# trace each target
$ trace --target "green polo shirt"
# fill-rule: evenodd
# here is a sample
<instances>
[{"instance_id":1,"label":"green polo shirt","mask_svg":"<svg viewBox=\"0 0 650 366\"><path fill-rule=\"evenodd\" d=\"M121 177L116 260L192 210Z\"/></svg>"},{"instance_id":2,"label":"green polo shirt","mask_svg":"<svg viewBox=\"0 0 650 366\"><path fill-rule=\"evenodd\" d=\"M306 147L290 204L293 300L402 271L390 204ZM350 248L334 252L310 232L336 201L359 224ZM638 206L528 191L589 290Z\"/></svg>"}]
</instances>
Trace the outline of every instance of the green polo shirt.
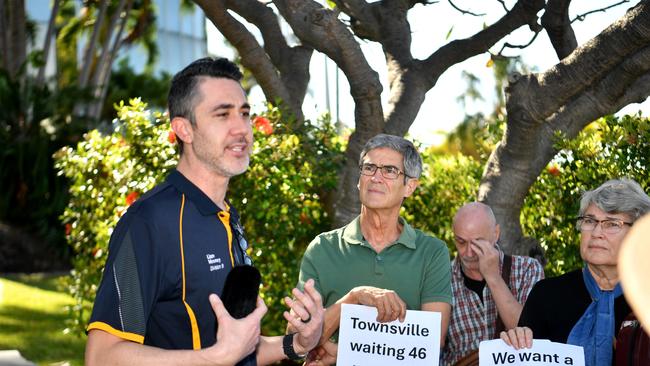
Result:
<instances>
[{"instance_id":1,"label":"green polo shirt","mask_svg":"<svg viewBox=\"0 0 650 366\"><path fill-rule=\"evenodd\" d=\"M403 231L398 239L378 254L362 235L359 216L346 226L317 236L308 246L302 260L298 285L300 289L308 279L313 278L317 289L323 297L323 306L328 307L346 294L353 288L359 286L371 286L395 291L411 310L420 310L423 303L438 302L452 303L450 259L448 249L444 242L413 228L403 219L399 219L403 226Z\"/></svg>"}]
</instances>

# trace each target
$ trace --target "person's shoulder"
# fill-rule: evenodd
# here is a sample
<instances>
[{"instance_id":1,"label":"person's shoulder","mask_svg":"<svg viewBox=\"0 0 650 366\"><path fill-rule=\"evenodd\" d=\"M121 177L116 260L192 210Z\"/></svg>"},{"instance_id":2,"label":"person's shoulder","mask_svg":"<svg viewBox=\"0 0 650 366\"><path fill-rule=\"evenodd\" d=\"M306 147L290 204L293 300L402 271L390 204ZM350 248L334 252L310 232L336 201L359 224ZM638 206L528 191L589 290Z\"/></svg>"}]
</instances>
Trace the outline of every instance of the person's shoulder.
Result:
<instances>
[{"instance_id":1,"label":"person's shoulder","mask_svg":"<svg viewBox=\"0 0 650 366\"><path fill-rule=\"evenodd\" d=\"M512 255L513 261L513 266L520 268L526 268L543 271L543 267L541 263L536 259L528 256Z\"/></svg>"},{"instance_id":2,"label":"person's shoulder","mask_svg":"<svg viewBox=\"0 0 650 366\"><path fill-rule=\"evenodd\" d=\"M443 248L448 250L446 243L444 241L433 235L425 232L419 229L413 228L416 234L416 242L418 246L422 244L428 249L441 249Z\"/></svg>"},{"instance_id":3,"label":"person's shoulder","mask_svg":"<svg viewBox=\"0 0 650 366\"><path fill-rule=\"evenodd\" d=\"M155 218L164 213L170 209L178 207L180 203L179 199L180 197L177 190L172 185L167 182L162 182L144 194L129 207L126 214L130 216L136 216L144 219L149 218Z\"/></svg>"},{"instance_id":4,"label":"person's shoulder","mask_svg":"<svg viewBox=\"0 0 650 366\"><path fill-rule=\"evenodd\" d=\"M324 232L320 233L314 238L310 244L310 246L330 245L338 242L342 235L345 226L339 228Z\"/></svg>"},{"instance_id":5,"label":"person's shoulder","mask_svg":"<svg viewBox=\"0 0 650 366\"><path fill-rule=\"evenodd\" d=\"M576 290L576 284L580 284L582 281L582 277L581 270L574 270L555 277L550 277L543 279L536 283L535 287L537 291L568 291L572 292Z\"/></svg>"}]
</instances>

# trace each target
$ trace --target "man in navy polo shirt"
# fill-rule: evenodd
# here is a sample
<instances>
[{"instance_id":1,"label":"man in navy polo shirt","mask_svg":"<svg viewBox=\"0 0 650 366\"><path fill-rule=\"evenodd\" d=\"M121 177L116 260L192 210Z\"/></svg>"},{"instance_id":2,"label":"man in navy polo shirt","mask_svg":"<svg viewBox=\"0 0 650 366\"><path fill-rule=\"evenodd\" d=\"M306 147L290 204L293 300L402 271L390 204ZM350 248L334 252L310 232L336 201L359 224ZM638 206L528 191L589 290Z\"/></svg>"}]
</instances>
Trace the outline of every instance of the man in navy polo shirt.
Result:
<instances>
[{"instance_id":1,"label":"man in navy polo shirt","mask_svg":"<svg viewBox=\"0 0 650 366\"><path fill-rule=\"evenodd\" d=\"M194 62L176 75L172 81L168 99L171 126L177 137L181 153L177 167L162 184L157 186L132 205L116 226L110 241L109 254L89 325L85 361L87 365L105 364L126 365L147 364L164 365L168 364L201 365L268 364L286 358L297 359L316 346L322 330L323 314L321 299L312 282L306 285L303 292L293 288L293 298L284 298L291 310L283 314L296 333L277 337L260 336L260 322L267 309L259 297L254 311L245 318L235 319L227 312L217 294L221 294L226 276L234 266L251 264L246 252L246 244L236 211L226 200L229 178L245 172L248 166L253 137L249 115L250 107L240 83L241 74L236 65L225 59L204 58ZM255 352L256 357L246 357Z\"/></svg>"}]
</instances>

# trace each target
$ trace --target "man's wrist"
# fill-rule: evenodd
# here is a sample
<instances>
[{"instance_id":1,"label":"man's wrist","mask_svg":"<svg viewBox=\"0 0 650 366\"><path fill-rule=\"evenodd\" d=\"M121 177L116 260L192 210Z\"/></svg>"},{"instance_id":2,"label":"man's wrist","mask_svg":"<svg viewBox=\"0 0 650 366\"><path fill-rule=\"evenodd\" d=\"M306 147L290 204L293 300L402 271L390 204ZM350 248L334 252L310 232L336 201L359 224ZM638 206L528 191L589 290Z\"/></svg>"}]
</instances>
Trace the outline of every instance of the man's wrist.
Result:
<instances>
[{"instance_id":1,"label":"man's wrist","mask_svg":"<svg viewBox=\"0 0 650 366\"><path fill-rule=\"evenodd\" d=\"M283 351L286 356L291 360L303 360L307 355L309 350L302 350L299 343L297 348L293 345L296 343L295 336L298 333L291 333L284 336L282 341L283 345Z\"/></svg>"},{"instance_id":2,"label":"man's wrist","mask_svg":"<svg viewBox=\"0 0 650 366\"><path fill-rule=\"evenodd\" d=\"M490 273L486 275L483 276L485 280L488 285L489 286L493 285L499 282L499 281L503 282L503 280L499 272L498 271L495 273Z\"/></svg>"},{"instance_id":3,"label":"man's wrist","mask_svg":"<svg viewBox=\"0 0 650 366\"><path fill-rule=\"evenodd\" d=\"M345 295L336 302L339 304L356 304L358 303L356 291L357 291L356 288L353 288Z\"/></svg>"}]
</instances>

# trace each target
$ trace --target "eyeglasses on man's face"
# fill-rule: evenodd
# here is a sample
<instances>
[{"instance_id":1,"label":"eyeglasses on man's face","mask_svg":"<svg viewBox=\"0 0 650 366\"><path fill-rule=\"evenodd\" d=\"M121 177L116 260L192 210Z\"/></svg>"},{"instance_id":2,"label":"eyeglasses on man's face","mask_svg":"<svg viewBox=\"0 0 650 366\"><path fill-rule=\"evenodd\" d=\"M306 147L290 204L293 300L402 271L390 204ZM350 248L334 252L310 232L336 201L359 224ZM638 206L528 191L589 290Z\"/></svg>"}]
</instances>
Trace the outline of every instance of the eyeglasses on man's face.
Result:
<instances>
[{"instance_id":1,"label":"eyeglasses on man's face","mask_svg":"<svg viewBox=\"0 0 650 366\"><path fill-rule=\"evenodd\" d=\"M589 232L595 230L596 226L601 225L601 230L608 234L615 234L621 231L625 225L632 226L632 222L626 222L622 220L618 219L613 219L597 220L596 218L587 216L578 217L577 223L577 227L580 231L585 232Z\"/></svg>"},{"instance_id":2,"label":"eyeglasses on man's face","mask_svg":"<svg viewBox=\"0 0 650 366\"><path fill-rule=\"evenodd\" d=\"M377 170L379 169L383 177L387 179L397 179L400 175L404 174L404 176L409 178L411 178L398 168L390 165L380 166L370 163L365 163L360 166L360 174L368 176L374 176Z\"/></svg>"}]
</instances>

